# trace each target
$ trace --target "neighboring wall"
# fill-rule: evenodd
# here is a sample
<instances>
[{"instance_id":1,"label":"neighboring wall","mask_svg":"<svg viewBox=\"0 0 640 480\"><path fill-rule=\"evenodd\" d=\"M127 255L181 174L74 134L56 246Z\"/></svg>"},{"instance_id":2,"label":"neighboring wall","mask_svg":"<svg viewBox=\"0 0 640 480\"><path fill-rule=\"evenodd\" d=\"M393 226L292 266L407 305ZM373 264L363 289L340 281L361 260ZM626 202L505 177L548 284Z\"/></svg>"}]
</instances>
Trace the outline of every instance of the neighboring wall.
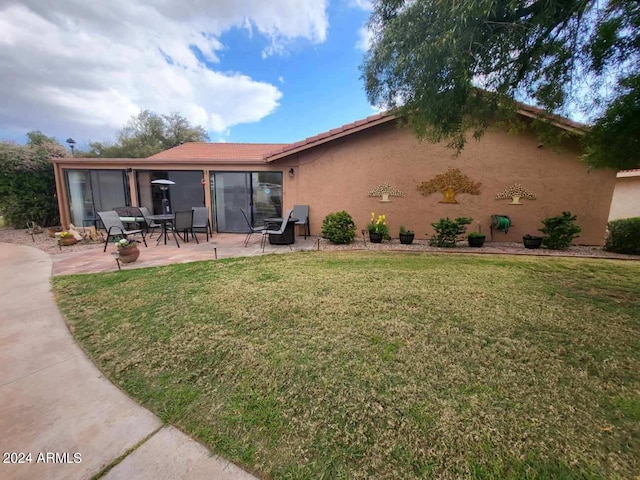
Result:
<instances>
[{"instance_id":1,"label":"neighboring wall","mask_svg":"<svg viewBox=\"0 0 640 480\"><path fill-rule=\"evenodd\" d=\"M308 150L287 159L298 163L295 176L289 183L285 198L287 204L309 204L312 234L320 233L322 220L328 213L343 210L351 214L357 224L358 232L366 227L372 211L386 214L393 237L397 237L400 224L416 231L416 238L423 239L434 232L430 224L442 217L468 216L474 219L469 231L480 229L488 235L492 214L503 214L511 217L513 225L509 233L494 232L494 240L521 242L524 233L539 234L541 219L568 211L578 215L578 222L583 231L576 244L602 245L616 178L613 170L587 170L578 158L579 152L577 144L568 144L560 151L544 146L530 133L509 134L498 130L489 131L479 142L471 139L459 157L444 145L417 141L410 131L397 127L394 122L388 122ZM418 184L446 172L449 166L456 167L475 182L481 182L480 195L457 194L458 205L438 203L444 197L439 192L425 197L417 191ZM517 182L537 195L537 200L522 200L522 205L509 205L509 200L496 200L495 195ZM367 192L385 181L404 192L404 198L391 197L391 203L382 203L379 197L367 197Z\"/></svg>"},{"instance_id":2,"label":"neighboring wall","mask_svg":"<svg viewBox=\"0 0 640 480\"><path fill-rule=\"evenodd\" d=\"M624 171L618 173L609 215L609 220L634 217L640 217L640 170Z\"/></svg>"}]
</instances>

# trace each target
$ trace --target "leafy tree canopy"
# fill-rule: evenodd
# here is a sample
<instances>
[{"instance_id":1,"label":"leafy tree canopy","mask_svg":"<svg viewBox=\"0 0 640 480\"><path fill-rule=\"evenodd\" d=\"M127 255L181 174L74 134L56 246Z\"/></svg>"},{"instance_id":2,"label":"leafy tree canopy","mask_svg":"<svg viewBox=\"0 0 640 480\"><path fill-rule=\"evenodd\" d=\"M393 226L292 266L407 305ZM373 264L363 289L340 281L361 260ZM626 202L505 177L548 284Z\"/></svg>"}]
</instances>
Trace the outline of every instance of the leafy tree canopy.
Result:
<instances>
[{"instance_id":1,"label":"leafy tree canopy","mask_svg":"<svg viewBox=\"0 0 640 480\"><path fill-rule=\"evenodd\" d=\"M640 168L640 2L625 0L466 0L451 2L438 2L430 0L376 0L369 25L373 35L372 45L365 58L362 68L366 91L371 102L400 114L413 128L419 138L434 141L446 140L459 151L465 146L467 131L479 138L494 118L516 119L517 99L536 104L548 113L565 115L571 109L587 112L594 126L584 134L585 161L594 167Z\"/></svg>"},{"instance_id":2,"label":"leafy tree canopy","mask_svg":"<svg viewBox=\"0 0 640 480\"><path fill-rule=\"evenodd\" d=\"M209 137L202 126L192 127L188 120L177 113L166 115L159 115L146 109L136 116L132 117L119 133L115 143L99 142L91 142L89 152L78 152L78 155L93 157L118 158L144 158L187 142L207 141Z\"/></svg>"}]
</instances>

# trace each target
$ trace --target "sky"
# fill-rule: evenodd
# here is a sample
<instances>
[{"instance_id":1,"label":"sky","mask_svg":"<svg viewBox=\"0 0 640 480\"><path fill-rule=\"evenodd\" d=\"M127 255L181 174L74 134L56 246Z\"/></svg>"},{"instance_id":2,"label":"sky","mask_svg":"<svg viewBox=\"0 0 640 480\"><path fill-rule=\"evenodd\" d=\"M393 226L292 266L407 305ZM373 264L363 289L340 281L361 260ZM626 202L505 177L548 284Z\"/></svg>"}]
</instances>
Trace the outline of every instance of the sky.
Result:
<instances>
[{"instance_id":1,"label":"sky","mask_svg":"<svg viewBox=\"0 0 640 480\"><path fill-rule=\"evenodd\" d=\"M160 114L179 112L194 125L203 125L212 141L291 143L378 112L367 100L359 68L369 40L366 24L371 12L370 0L63 0L0 0L0 139L25 143L27 131L38 130L63 142L72 137L80 149L91 141L111 141L131 117L146 108Z\"/></svg>"}]
</instances>

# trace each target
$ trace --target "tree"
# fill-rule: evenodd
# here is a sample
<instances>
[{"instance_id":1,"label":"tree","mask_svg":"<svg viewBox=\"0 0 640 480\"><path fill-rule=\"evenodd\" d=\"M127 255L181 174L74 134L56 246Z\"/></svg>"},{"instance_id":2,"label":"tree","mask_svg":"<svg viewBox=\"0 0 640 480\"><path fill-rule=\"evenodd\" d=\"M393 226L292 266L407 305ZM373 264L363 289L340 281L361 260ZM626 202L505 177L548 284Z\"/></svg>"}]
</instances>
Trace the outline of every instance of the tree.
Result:
<instances>
[{"instance_id":1,"label":"tree","mask_svg":"<svg viewBox=\"0 0 640 480\"><path fill-rule=\"evenodd\" d=\"M461 150L467 139L467 131L478 139L497 117L515 121L518 104L515 99L534 103L550 114L566 115L569 110L579 108L593 113L594 126L584 134L585 162L596 167L640 168L640 151L637 147L640 131L640 2L624 0L596 1L592 0L466 0L451 2L438 2L427 0L377 0L369 25L374 39L361 68L368 97L373 104L389 108L407 121L419 138L434 141L448 140L451 146ZM534 122L542 136L546 122Z\"/></svg>"},{"instance_id":2,"label":"tree","mask_svg":"<svg viewBox=\"0 0 640 480\"><path fill-rule=\"evenodd\" d=\"M16 227L25 227L27 222L33 221L43 226L54 225L59 222L57 200L53 167L49 159L66 156L66 151L56 140L37 131L27 133L28 143L24 146L9 142L0 142L0 211L9 225Z\"/></svg>"},{"instance_id":3,"label":"tree","mask_svg":"<svg viewBox=\"0 0 640 480\"><path fill-rule=\"evenodd\" d=\"M203 127L199 126L194 127L183 117L177 113L172 113L168 115L160 115L146 109L136 116L132 117L119 133L116 143L100 142L90 142L90 151L83 154L87 156L114 158L144 158L187 142L208 141L208 136Z\"/></svg>"}]
</instances>

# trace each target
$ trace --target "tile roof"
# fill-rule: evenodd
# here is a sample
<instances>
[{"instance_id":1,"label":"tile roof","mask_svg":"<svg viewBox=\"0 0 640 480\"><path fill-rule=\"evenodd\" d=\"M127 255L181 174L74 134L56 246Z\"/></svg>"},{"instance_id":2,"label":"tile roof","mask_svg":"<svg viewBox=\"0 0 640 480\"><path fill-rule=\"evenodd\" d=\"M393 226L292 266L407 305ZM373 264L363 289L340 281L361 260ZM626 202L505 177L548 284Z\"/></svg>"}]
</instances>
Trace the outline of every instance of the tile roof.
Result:
<instances>
[{"instance_id":1,"label":"tile roof","mask_svg":"<svg viewBox=\"0 0 640 480\"><path fill-rule=\"evenodd\" d=\"M383 112L344 125L291 144L216 143L190 142L159 153L147 158L151 160L197 160L245 162L250 161L270 162L287 156L366 129L396 119L394 115ZM541 117L556 126L577 134L583 134L589 127L585 125L559 116L546 114L543 109L520 103L518 114L531 118Z\"/></svg>"},{"instance_id":2,"label":"tile roof","mask_svg":"<svg viewBox=\"0 0 640 480\"><path fill-rule=\"evenodd\" d=\"M193 160L198 159L235 161L250 160L258 160L262 161L265 155L274 150L278 150L288 144L232 143L219 143L189 142L164 151L147 158L157 160Z\"/></svg>"},{"instance_id":3,"label":"tile roof","mask_svg":"<svg viewBox=\"0 0 640 480\"><path fill-rule=\"evenodd\" d=\"M617 177L619 178L640 176L640 168L637 169L621 170L617 173Z\"/></svg>"},{"instance_id":4,"label":"tile roof","mask_svg":"<svg viewBox=\"0 0 640 480\"><path fill-rule=\"evenodd\" d=\"M264 158L268 161L272 161L302 150L324 143L331 140L355 133L370 127L393 120L397 117L383 112L341 126L294 143L282 146L278 149L265 153Z\"/></svg>"}]
</instances>

